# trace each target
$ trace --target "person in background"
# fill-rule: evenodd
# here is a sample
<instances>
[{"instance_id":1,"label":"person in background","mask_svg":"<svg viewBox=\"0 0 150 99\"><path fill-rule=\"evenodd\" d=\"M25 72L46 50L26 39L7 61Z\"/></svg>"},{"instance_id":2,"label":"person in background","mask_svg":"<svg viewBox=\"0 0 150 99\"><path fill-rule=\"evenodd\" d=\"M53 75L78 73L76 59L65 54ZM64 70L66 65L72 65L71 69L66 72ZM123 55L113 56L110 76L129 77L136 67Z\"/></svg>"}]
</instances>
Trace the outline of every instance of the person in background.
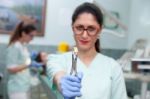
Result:
<instances>
[{"instance_id":1,"label":"person in background","mask_svg":"<svg viewBox=\"0 0 150 99\"><path fill-rule=\"evenodd\" d=\"M117 62L113 59L100 53L99 40L99 36L100 36L103 25L103 16L101 10L95 5L91 3L86 2L77 7L74 12L72 16L72 28L74 36L74 37L78 51L77 68L78 74L76 75L70 75L71 68L72 62L72 52L68 52L60 55L50 55L48 58L47 69L47 73L49 77L50 75L51 80L50 81L52 89L56 94L58 98L59 99L127 99L126 89L122 71L121 68Z\"/></svg>"},{"instance_id":2,"label":"person in background","mask_svg":"<svg viewBox=\"0 0 150 99\"><path fill-rule=\"evenodd\" d=\"M43 64L42 67L42 72L39 74L46 75L46 66L48 54L45 52L42 51L38 53L34 60L39 63Z\"/></svg>"},{"instance_id":3,"label":"person in background","mask_svg":"<svg viewBox=\"0 0 150 99\"><path fill-rule=\"evenodd\" d=\"M30 54L26 46L33 38L36 35L37 31L33 24L25 24L22 22L20 22L16 28L16 29L11 36L7 49L6 56L6 62L7 68L9 75L8 80L8 93L9 99L30 99L30 76L29 67L37 67L37 68L42 66L41 64L34 62L31 61Z\"/></svg>"},{"instance_id":4,"label":"person in background","mask_svg":"<svg viewBox=\"0 0 150 99\"><path fill-rule=\"evenodd\" d=\"M43 63L43 65L46 65L47 61L48 54L45 52L42 51L38 53L35 59L35 61Z\"/></svg>"}]
</instances>

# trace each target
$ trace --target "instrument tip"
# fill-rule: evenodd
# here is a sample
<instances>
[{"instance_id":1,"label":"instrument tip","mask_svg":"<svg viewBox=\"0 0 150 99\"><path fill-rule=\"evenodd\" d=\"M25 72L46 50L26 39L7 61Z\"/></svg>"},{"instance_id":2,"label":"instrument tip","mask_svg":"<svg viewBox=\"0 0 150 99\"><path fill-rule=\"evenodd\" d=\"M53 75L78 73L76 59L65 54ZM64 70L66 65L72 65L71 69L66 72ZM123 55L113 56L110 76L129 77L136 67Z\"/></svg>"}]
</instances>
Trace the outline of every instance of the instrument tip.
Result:
<instances>
[{"instance_id":1,"label":"instrument tip","mask_svg":"<svg viewBox=\"0 0 150 99\"><path fill-rule=\"evenodd\" d=\"M74 47L73 50L75 53L78 53L78 51L77 47Z\"/></svg>"}]
</instances>

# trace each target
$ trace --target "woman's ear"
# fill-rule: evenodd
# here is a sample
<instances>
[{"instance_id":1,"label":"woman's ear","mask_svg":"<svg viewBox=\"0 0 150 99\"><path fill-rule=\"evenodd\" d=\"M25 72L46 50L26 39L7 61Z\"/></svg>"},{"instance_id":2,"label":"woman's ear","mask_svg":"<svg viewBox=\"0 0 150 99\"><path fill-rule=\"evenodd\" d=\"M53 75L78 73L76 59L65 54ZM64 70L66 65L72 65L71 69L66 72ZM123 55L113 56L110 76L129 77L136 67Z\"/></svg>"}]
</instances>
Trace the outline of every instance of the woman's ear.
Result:
<instances>
[{"instance_id":1,"label":"woman's ear","mask_svg":"<svg viewBox=\"0 0 150 99\"><path fill-rule=\"evenodd\" d=\"M102 26L100 26L98 31L100 34L103 28L103 24Z\"/></svg>"},{"instance_id":2,"label":"woman's ear","mask_svg":"<svg viewBox=\"0 0 150 99\"><path fill-rule=\"evenodd\" d=\"M102 31L103 27L104 26L100 26L98 30L97 38L100 38L100 35Z\"/></svg>"},{"instance_id":3,"label":"woman's ear","mask_svg":"<svg viewBox=\"0 0 150 99\"><path fill-rule=\"evenodd\" d=\"M74 37L74 31L75 33L73 26L72 24L72 27L73 35Z\"/></svg>"},{"instance_id":4,"label":"woman's ear","mask_svg":"<svg viewBox=\"0 0 150 99\"><path fill-rule=\"evenodd\" d=\"M98 29L97 39L98 38L99 38L103 28L103 26L100 26Z\"/></svg>"}]
</instances>

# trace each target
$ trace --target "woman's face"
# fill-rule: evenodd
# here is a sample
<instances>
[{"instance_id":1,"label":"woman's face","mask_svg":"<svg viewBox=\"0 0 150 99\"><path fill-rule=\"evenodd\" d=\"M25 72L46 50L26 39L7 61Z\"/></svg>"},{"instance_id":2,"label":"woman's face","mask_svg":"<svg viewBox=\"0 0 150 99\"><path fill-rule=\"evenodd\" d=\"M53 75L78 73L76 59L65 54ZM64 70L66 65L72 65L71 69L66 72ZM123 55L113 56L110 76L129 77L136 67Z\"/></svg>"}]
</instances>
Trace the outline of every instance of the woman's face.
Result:
<instances>
[{"instance_id":1,"label":"woman's face","mask_svg":"<svg viewBox=\"0 0 150 99\"><path fill-rule=\"evenodd\" d=\"M23 33L23 36L22 36L24 40L25 43L29 43L34 37L37 33L37 31L35 30L29 33L30 34Z\"/></svg>"},{"instance_id":2,"label":"woman's face","mask_svg":"<svg viewBox=\"0 0 150 99\"><path fill-rule=\"evenodd\" d=\"M98 37L99 37L99 33L101 30L101 28L95 18L91 13L88 13L84 12L86 13L81 13L77 18L73 25L72 26L74 34L74 38L76 42L76 45L79 49L80 50L84 51L89 50L94 48L95 50L95 43Z\"/></svg>"},{"instance_id":3,"label":"woman's face","mask_svg":"<svg viewBox=\"0 0 150 99\"><path fill-rule=\"evenodd\" d=\"M41 52L40 55L41 60L45 65L47 61L48 54L44 52Z\"/></svg>"}]
</instances>

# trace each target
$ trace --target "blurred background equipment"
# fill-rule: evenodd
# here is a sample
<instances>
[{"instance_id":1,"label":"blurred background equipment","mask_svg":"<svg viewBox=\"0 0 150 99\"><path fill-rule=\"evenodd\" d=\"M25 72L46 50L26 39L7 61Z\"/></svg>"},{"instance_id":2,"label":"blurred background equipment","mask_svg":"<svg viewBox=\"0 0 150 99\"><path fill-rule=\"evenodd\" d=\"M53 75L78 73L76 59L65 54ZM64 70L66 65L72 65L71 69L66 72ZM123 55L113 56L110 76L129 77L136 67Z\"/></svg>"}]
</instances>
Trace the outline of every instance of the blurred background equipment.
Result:
<instances>
[{"instance_id":1,"label":"blurred background equipment","mask_svg":"<svg viewBox=\"0 0 150 99\"><path fill-rule=\"evenodd\" d=\"M3 76L2 72L1 74L0 72L0 82L2 80Z\"/></svg>"},{"instance_id":2,"label":"blurred background equipment","mask_svg":"<svg viewBox=\"0 0 150 99\"><path fill-rule=\"evenodd\" d=\"M102 31L102 32L109 33L118 37L125 37L126 36L128 31L128 27L124 24L117 18L113 16L110 12L111 11L107 11L101 4L100 6L100 2L99 4L96 0L93 1L95 5L96 4L101 10L102 8L102 11L104 15L105 16L108 16L107 17L107 21L106 19L105 21L106 18L106 17L105 17L104 17L104 23L105 25L106 21L109 26L111 23L111 21L115 23L113 24L115 24L120 27L118 28L121 28L121 30L117 31L112 29L108 29L106 26L106 29L104 25L104 27ZM109 18L109 22L108 20Z\"/></svg>"},{"instance_id":3,"label":"blurred background equipment","mask_svg":"<svg viewBox=\"0 0 150 99\"><path fill-rule=\"evenodd\" d=\"M59 43L58 46L58 50L57 48L58 52L59 53L63 53L69 51L69 44L67 42L63 41Z\"/></svg>"}]
</instances>

